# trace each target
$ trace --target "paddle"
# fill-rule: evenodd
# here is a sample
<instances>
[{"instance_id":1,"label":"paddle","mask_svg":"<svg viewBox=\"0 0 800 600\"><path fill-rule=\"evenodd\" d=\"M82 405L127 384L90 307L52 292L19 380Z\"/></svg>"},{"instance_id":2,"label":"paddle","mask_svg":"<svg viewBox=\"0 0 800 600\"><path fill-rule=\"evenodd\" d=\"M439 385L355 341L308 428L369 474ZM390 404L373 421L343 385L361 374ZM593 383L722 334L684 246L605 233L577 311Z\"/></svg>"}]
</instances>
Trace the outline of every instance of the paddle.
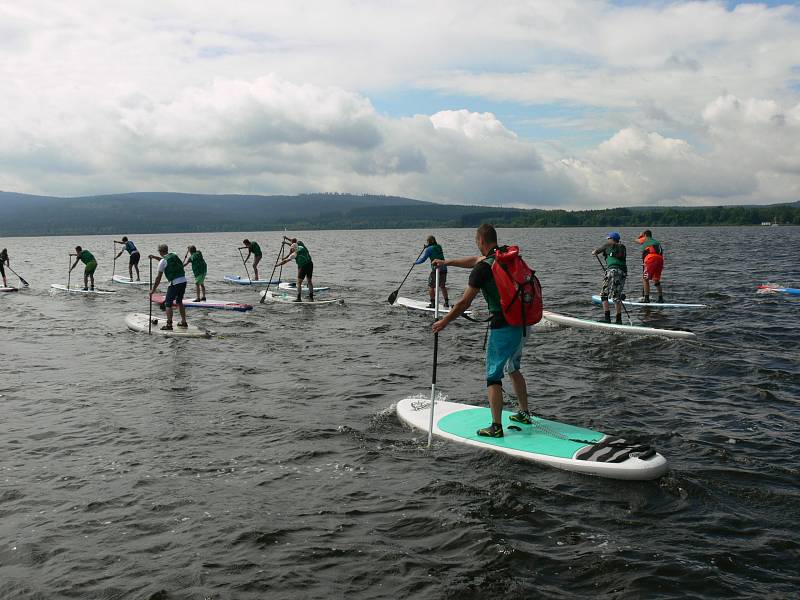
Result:
<instances>
[{"instance_id":1,"label":"paddle","mask_svg":"<svg viewBox=\"0 0 800 600\"><path fill-rule=\"evenodd\" d=\"M399 293L400 289L405 282L407 278L410 274L416 264L416 260L420 258L425 249L424 246L414 263L412 263L411 267L399 286L395 291L390 294L387 300L388 304L393 304L396 300ZM438 275L438 269L437 271L437 277ZM438 297L438 291L437 293L437 299Z\"/></svg>"},{"instance_id":2,"label":"paddle","mask_svg":"<svg viewBox=\"0 0 800 600\"><path fill-rule=\"evenodd\" d=\"M279 252L275 262L266 288L265 289L264 293L261 297L260 302L261 304L265 303L267 293L272 282L277 265L278 261L281 259L283 252L283 248L286 242L282 240Z\"/></svg>"},{"instance_id":3,"label":"paddle","mask_svg":"<svg viewBox=\"0 0 800 600\"><path fill-rule=\"evenodd\" d=\"M113 258L112 275L112 280L113 280L115 273L115 269L117 257L116 252L116 245L119 243L115 240L113 240L113 247L112 254Z\"/></svg>"},{"instance_id":4,"label":"paddle","mask_svg":"<svg viewBox=\"0 0 800 600\"><path fill-rule=\"evenodd\" d=\"M29 287L29 283L21 276L13 270L10 266L11 265L7 265L6 269L7 268L18 277L20 281L23 285L25 287Z\"/></svg>"},{"instance_id":5,"label":"paddle","mask_svg":"<svg viewBox=\"0 0 800 600\"><path fill-rule=\"evenodd\" d=\"M621 305L625 313L628 318L630 326L633 326L633 322L627 309L622 298L617 300ZM603 264L598 255L595 256L604 272L605 273L607 272L607 268Z\"/></svg>"},{"instance_id":6,"label":"paddle","mask_svg":"<svg viewBox=\"0 0 800 600\"><path fill-rule=\"evenodd\" d=\"M74 254L68 253L68 273L67 290L69 291L70 287L71 271L71 256Z\"/></svg>"},{"instance_id":7,"label":"paddle","mask_svg":"<svg viewBox=\"0 0 800 600\"><path fill-rule=\"evenodd\" d=\"M248 268L244 257L242 252L242 248L241 247L236 249L239 251L240 257L242 261L246 271L247 276L249 281L253 281L251 277L250 276Z\"/></svg>"},{"instance_id":8,"label":"paddle","mask_svg":"<svg viewBox=\"0 0 800 600\"><path fill-rule=\"evenodd\" d=\"M153 304L152 299L153 274L152 263L152 257L149 257L149 280L148 303L148 335L151 335L152 331L152 308Z\"/></svg>"},{"instance_id":9,"label":"paddle","mask_svg":"<svg viewBox=\"0 0 800 600\"><path fill-rule=\"evenodd\" d=\"M436 393L436 382L438 355L438 340L439 334L437 330L434 335L433 363L432 372L431 394L430 407L429 431L427 448L430 448L432 444L433 426L434 418L434 409ZM435 299L434 320L438 322L439 316L439 268L435 269L435 280L436 292Z\"/></svg>"}]
</instances>

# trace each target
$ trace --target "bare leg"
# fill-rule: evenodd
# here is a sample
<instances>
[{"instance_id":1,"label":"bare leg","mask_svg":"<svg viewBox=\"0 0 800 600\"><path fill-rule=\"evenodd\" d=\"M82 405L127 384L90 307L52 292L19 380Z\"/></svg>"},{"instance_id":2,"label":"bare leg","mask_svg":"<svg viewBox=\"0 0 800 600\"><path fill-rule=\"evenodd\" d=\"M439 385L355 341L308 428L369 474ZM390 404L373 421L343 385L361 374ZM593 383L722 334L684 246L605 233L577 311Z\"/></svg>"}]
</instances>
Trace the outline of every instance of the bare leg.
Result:
<instances>
[{"instance_id":1,"label":"bare leg","mask_svg":"<svg viewBox=\"0 0 800 600\"><path fill-rule=\"evenodd\" d=\"M526 382L523 375L519 370L509 374L512 381L513 387L518 400L519 408L522 411L528 411L528 395Z\"/></svg>"},{"instance_id":2,"label":"bare leg","mask_svg":"<svg viewBox=\"0 0 800 600\"><path fill-rule=\"evenodd\" d=\"M503 404L502 393L502 386L499 384L493 384L487 388L489 401L493 423L502 424L502 408Z\"/></svg>"},{"instance_id":3,"label":"bare leg","mask_svg":"<svg viewBox=\"0 0 800 600\"><path fill-rule=\"evenodd\" d=\"M448 291L446 285L442 284L441 283L440 288L442 292L445 303L449 305L449 300Z\"/></svg>"},{"instance_id":4,"label":"bare leg","mask_svg":"<svg viewBox=\"0 0 800 600\"><path fill-rule=\"evenodd\" d=\"M94 289L94 276L92 272L90 275L89 273L90 285L91 289Z\"/></svg>"},{"instance_id":5,"label":"bare leg","mask_svg":"<svg viewBox=\"0 0 800 600\"><path fill-rule=\"evenodd\" d=\"M313 298L314 294L314 289L312 279L309 275L307 278L307 283L310 297Z\"/></svg>"},{"instance_id":6,"label":"bare leg","mask_svg":"<svg viewBox=\"0 0 800 600\"><path fill-rule=\"evenodd\" d=\"M166 311L167 325L172 325L173 317L173 309L172 305L170 305L166 307Z\"/></svg>"},{"instance_id":7,"label":"bare leg","mask_svg":"<svg viewBox=\"0 0 800 600\"><path fill-rule=\"evenodd\" d=\"M206 298L206 291L204 283L199 285L202 290L202 299L205 300Z\"/></svg>"},{"instance_id":8,"label":"bare leg","mask_svg":"<svg viewBox=\"0 0 800 600\"><path fill-rule=\"evenodd\" d=\"M133 280L133 264L132 266L129 262L128 268L129 272L129 278L132 282Z\"/></svg>"},{"instance_id":9,"label":"bare leg","mask_svg":"<svg viewBox=\"0 0 800 600\"><path fill-rule=\"evenodd\" d=\"M643 279L643 284L644 296L645 298L649 298L650 290L650 286L649 281L646 276Z\"/></svg>"},{"instance_id":10,"label":"bare leg","mask_svg":"<svg viewBox=\"0 0 800 600\"><path fill-rule=\"evenodd\" d=\"M258 256L257 255L254 259L253 263L254 279L259 281L258 265L262 257Z\"/></svg>"},{"instance_id":11,"label":"bare leg","mask_svg":"<svg viewBox=\"0 0 800 600\"><path fill-rule=\"evenodd\" d=\"M428 288L431 305L432 304L435 302L435 291L434 287L430 287Z\"/></svg>"},{"instance_id":12,"label":"bare leg","mask_svg":"<svg viewBox=\"0 0 800 600\"><path fill-rule=\"evenodd\" d=\"M181 324L185 325L187 324L186 315L186 311L183 303L181 302L178 306L179 311L181 318L182 319Z\"/></svg>"}]
</instances>

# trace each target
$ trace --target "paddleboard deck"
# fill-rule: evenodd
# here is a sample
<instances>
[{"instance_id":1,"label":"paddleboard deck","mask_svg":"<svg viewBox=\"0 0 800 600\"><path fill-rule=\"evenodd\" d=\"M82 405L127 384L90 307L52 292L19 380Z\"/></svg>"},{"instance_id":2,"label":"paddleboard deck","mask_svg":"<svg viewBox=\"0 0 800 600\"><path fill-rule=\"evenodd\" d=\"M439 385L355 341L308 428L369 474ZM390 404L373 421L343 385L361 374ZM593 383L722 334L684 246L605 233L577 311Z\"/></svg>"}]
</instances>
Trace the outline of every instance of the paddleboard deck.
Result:
<instances>
[{"instance_id":1,"label":"paddleboard deck","mask_svg":"<svg viewBox=\"0 0 800 600\"><path fill-rule=\"evenodd\" d=\"M553 323L564 326L582 329L599 330L631 335L650 336L659 336L682 339L691 339L696 337L695 333L687 331L662 329L640 326L600 322L588 319L584 319L563 315L544 310L543 313L543 318Z\"/></svg>"},{"instance_id":2,"label":"paddleboard deck","mask_svg":"<svg viewBox=\"0 0 800 600\"><path fill-rule=\"evenodd\" d=\"M18 292L19 290L18 288L12 287L0 287L0 292Z\"/></svg>"},{"instance_id":3,"label":"paddleboard deck","mask_svg":"<svg viewBox=\"0 0 800 600\"><path fill-rule=\"evenodd\" d=\"M271 302L289 304L295 304L301 306L313 306L335 304L344 304L344 299L340 298L328 299L320 300L316 299L312 301L305 298L302 302L296 302L296 294L277 294L268 290L266 290L258 295L266 302Z\"/></svg>"},{"instance_id":4,"label":"paddleboard deck","mask_svg":"<svg viewBox=\"0 0 800 600\"><path fill-rule=\"evenodd\" d=\"M284 291L291 291L296 293L297 287L295 282L282 282L278 285L278 289ZM322 293L330 291L330 287L322 286L315 286L314 289L315 294ZM309 291L307 285L303 285L303 292Z\"/></svg>"},{"instance_id":5,"label":"paddleboard deck","mask_svg":"<svg viewBox=\"0 0 800 600\"><path fill-rule=\"evenodd\" d=\"M223 278L226 282L239 285L251 285L255 286L262 285L278 285L280 282L280 280L254 280L247 278L243 278L239 276L235 275L225 275Z\"/></svg>"},{"instance_id":6,"label":"paddleboard deck","mask_svg":"<svg viewBox=\"0 0 800 600\"><path fill-rule=\"evenodd\" d=\"M564 470L620 480L650 480L658 478L667 471L668 465L664 457L648 447L596 431L536 417L530 425L510 421L511 411L503 411L502 423L504 430L504 438L490 438L477 435L477 430L491 424L491 413L488 407L479 407L448 401L437 401L434 408L433 434L452 441L499 452L533 462ZM430 399L408 397L397 403L396 410L399 418L409 425L425 432L429 431Z\"/></svg>"},{"instance_id":7,"label":"paddleboard deck","mask_svg":"<svg viewBox=\"0 0 800 600\"><path fill-rule=\"evenodd\" d=\"M242 312L253 310L253 305L221 300L209 299L211 300L195 301L183 300L184 307L189 308L200 308L218 310L224 310ZM151 297L151 302L155 304L162 304L165 300L165 296L160 294L156 294Z\"/></svg>"},{"instance_id":8,"label":"paddleboard deck","mask_svg":"<svg viewBox=\"0 0 800 600\"><path fill-rule=\"evenodd\" d=\"M680 309L707 308L707 305L703 304L687 303L665 303L651 302L647 303L638 301L624 300L623 305L627 307L640 307L656 309ZM592 302L597 305L602 305L602 298L598 295L592 295ZM614 300L610 299L608 301L610 305L614 305Z\"/></svg>"},{"instance_id":9,"label":"paddleboard deck","mask_svg":"<svg viewBox=\"0 0 800 600\"><path fill-rule=\"evenodd\" d=\"M393 305L394 306L403 306L407 308L433 313L435 312L435 308L429 307L429 302L412 299L404 297L397 297ZM440 303L440 307L439 310L440 314L447 314L453 307L445 308L443 303ZM472 311L466 311L462 314L472 315Z\"/></svg>"},{"instance_id":10,"label":"paddleboard deck","mask_svg":"<svg viewBox=\"0 0 800 600\"><path fill-rule=\"evenodd\" d=\"M97 289L93 290L85 290L82 288L69 288L62 284L51 284L51 288L56 290L65 292L70 293L85 294L90 295L114 295L118 293L114 291Z\"/></svg>"},{"instance_id":11,"label":"paddleboard deck","mask_svg":"<svg viewBox=\"0 0 800 600\"><path fill-rule=\"evenodd\" d=\"M114 275L112 278L112 282L121 284L138 286L142 286L149 285L147 281L136 280L132 280L127 277L119 275Z\"/></svg>"},{"instance_id":12,"label":"paddleboard deck","mask_svg":"<svg viewBox=\"0 0 800 600\"><path fill-rule=\"evenodd\" d=\"M162 330L161 327L166 324L166 319L162 317L154 317L150 331L154 334L169 337L185 337L190 338L211 337L207 331L190 324L188 328L180 328L176 326L171 330ZM128 327L134 331L147 333L149 328L149 315L140 313L130 313L125 318L125 322Z\"/></svg>"},{"instance_id":13,"label":"paddleboard deck","mask_svg":"<svg viewBox=\"0 0 800 600\"><path fill-rule=\"evenodd\" d=\"M780 293L792 295L800 295L800 288L796 288L784 287L767 284L763 285L758 285L757 293L765 294L768 293Z\"/></svg>"}]
</instances>

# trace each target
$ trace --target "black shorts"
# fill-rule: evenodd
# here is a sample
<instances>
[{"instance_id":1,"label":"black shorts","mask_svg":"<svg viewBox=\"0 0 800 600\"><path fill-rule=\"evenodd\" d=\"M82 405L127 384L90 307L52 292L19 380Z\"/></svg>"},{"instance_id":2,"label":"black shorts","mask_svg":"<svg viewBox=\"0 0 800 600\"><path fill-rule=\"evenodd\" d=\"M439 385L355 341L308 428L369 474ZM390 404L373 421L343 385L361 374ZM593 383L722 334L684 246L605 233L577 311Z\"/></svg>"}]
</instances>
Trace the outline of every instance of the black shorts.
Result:
<instances>
[{"instance_id":1,"label":"black shorts","mask_svg":"<svg viewBox=\"0 0 800 600\"><path fill-rule=\"evenodd\" d=\"M140 260L140 253L137 251L135 251L130 254L129 266L133 266L138 265L138 264Z\"/></svg>"},{"instance_id":2,"label":"black shorts","mask_svg":"<svg viewBox=\"0 0 800 600\"><path fill-rule=\"evenodd\" d=\"M167 291L164 304L168 307L172 306L173 302L179 305L183 304L183 300L185 292L187 286L187 282L182 282L182 283L171 285L167 288Z\"/></svg>"},{"instance_id":3,"label":"black shorts","mask_svg":"<svg viewBox=\"0 0 800 600\"><path fill-rule=\"evenodd\" d=\"M298 279L313 278L313 260L302 267L298 267Z\"/></svg>"},{"instance_id":4,"label":"black shorts","mask_svg":"<svg viewBox=\"0 0 800 600\"><path fill-rule=\"evenodd\" d=\"M439 283L440 287L445 286L447 278L447 269L440 269L439 274ZM431 288L435 287L436 270L431 270L428 280L428 287Z\"/></svg>"},{"instance_id":5,"label":"black shorts","mask_svg":"<svg viewBox=\"0 0 800 600\"><path fill-rule=\"evenodd\" d=\"M2 262L0 262L0 275L3 277L5 277L5 271L4 266Z\"/></svg>"}]
</instances>

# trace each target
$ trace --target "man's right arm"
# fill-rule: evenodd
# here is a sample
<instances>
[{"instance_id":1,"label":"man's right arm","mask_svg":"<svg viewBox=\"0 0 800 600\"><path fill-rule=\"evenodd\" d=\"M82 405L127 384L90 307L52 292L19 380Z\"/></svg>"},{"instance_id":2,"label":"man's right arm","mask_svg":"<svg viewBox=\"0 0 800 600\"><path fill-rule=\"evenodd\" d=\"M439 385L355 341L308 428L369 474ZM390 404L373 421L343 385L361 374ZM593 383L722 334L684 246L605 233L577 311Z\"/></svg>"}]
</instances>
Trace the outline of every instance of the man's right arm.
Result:
<instances>
[{"instance_id":1,"label":"man's right arm","mask_svg":"<svg viewBox=\"0 0 800 600\"><path fill-rule=\"evenodd\" d=\"M485 258L482 256L472 256L470 257L466 257L442 260L438 259L434 260L432 264L436 267L441 266L453 266L463 268L472 268Z\"/></svg>"}]
</instances>

